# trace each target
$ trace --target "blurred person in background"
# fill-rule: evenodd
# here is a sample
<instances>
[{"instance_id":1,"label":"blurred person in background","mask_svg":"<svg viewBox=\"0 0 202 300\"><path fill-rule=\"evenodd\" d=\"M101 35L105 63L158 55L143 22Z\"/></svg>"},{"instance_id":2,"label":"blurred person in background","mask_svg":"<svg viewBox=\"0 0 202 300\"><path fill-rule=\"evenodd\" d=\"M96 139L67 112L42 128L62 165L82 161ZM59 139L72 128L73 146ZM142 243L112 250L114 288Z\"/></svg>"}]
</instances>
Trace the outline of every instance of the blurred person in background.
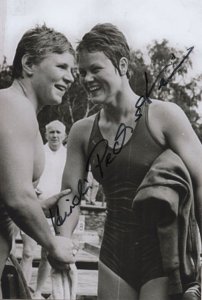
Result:
<instances>
[{"instance_id":1,"label":"blurred person in background","mask_svg":"<svg viewBox=\"0 0 202 300\"><path fill-rule=\"evenodd\" d=\"M45 126L45 134L47 142L44 146L45 154L45 167L41 177L39 181L38 188L41 192L39 199L45 199L50 197L60 192L61 188L62 177L65 164L67 151L63 143L66 135L65 130L65 126L61 121L55 120ZM32 298L40 299L43 286L49 275L51 267L47 259L47 251L43 248L41 248L41 259L38 270L37 279L37 283L35 292ZM53 224L51 219L49 217L48 222L53 232L54 232Z\"/></svg>"}]
</instances>

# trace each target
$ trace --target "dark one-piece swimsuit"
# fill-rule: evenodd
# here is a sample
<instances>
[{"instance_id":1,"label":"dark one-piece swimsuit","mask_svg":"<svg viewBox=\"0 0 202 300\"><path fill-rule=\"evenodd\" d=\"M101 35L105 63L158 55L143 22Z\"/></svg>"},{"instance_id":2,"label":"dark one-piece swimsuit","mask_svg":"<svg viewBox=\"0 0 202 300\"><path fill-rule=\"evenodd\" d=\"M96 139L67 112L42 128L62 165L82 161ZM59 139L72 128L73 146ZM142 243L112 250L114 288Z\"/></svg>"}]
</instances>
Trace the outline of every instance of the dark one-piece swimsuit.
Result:
<instances>
[{"instance_id":1,"label":"dark one-piece swimsuit","mask_svg":"<svg viewBox=\"0 0 202 300\"><path fill-rule=\"evenodd\" d=\"M108 146L101 133L98 125L100 114L96 115L89 141L88 150L89 163L91 167L93 175L98 182L102 185L106 200L107 207L107 211L104 229L104 234L100 252L100 259L104 264L138 291L143 284L152 279L163 276L161 258L155 226L145 228L142 223L142 216L137 212L132 209L132 203L137 189L150 167L152 163L165 149L155 139L150 131L148 121L148 115L149 105L145 105L143 109L143 116L138 120L135 128L131 134L131 136L127 143L118 151L117 145L112 148Z\"/></svg>"}]
</instances>

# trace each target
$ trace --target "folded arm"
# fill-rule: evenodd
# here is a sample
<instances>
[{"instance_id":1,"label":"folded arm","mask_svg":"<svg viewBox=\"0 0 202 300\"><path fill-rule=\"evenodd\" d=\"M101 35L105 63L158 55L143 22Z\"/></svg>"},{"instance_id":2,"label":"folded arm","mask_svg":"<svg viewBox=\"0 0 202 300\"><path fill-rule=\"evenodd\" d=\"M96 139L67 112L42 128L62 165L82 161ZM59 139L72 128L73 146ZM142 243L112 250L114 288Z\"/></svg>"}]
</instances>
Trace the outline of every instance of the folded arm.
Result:
<instances>
[{"instance_id":1,"label":"folded arm","mask_svg":"<svg viewBox=\"0 0 202 300\"><path fill-rule=\"evenodd\" d=\"M190 122L180 107L172 103L162 103L154 114L154 118L158 119L159 126L164 134L167 145L175 152L179 155L184 162L188 169L190 173L192 179L194 191L195 199L195 205L196 217L200 231L201 236L202 234L202 146L199 140L191 126Z\"/></svg>"}]
</instances>

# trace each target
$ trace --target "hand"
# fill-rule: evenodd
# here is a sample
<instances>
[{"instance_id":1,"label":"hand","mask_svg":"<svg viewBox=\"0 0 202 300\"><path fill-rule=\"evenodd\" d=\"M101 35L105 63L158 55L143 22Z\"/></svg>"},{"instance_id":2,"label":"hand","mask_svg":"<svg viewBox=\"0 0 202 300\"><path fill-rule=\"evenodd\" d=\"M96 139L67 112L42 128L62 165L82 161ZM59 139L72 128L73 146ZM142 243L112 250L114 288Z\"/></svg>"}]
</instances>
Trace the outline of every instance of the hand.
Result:
<instances>
[{"instance_id":1,"label":"hand","mask_svg":"<svg viewBox=\"0 0 202 300\"><path fill-rule=\"evenodd\" d=\"M46 216L46 217L50 217L55 215L55 209L56 205L60 199L65 198L71 193L71 190L69 189L67 189L53 196L48 198L49 199L44 199L40 200L40 203L43 210ZM50 211L51 209L51 213Z\"/></svg>"},{"instance_id":2,"label":"hand","mask_svg":"<svg viewBox=\"0 0 202 300\"><path fill-rule=\"evenodd\" d=\"M67 299L76 300L76 296L78 288L78 272L75 264L70 264L70 268L69 272L65 271L56 270L52 268L51 272L52 286L52 299Z\"/></svg>"},{"instance_id":3,"label":"hand","mask_svg":"<svg viewBox=\"0 0 202 300\"><path fill-rule=\"evenodd\" d=\"M52 251L49 251L47 256L50 263L53 268L59 270L65 270L63 269L69 270L69 263L75 263L76 259L76 255L79 249L78 245L70 239L65 237L60 236L56 236L55 239L55 246Z\"/></svg>"}]
</instances>

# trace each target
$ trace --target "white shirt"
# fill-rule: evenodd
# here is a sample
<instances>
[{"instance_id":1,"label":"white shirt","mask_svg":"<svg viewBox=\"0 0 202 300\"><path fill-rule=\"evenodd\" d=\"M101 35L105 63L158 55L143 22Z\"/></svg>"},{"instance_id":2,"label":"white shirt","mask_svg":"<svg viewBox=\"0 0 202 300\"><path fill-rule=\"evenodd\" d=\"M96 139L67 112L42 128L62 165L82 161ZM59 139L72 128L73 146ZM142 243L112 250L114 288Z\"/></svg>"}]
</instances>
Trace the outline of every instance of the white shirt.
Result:
<instances>
[{"instance_id":1,"label":"white shirt","mask_svg":"<svg viewBox=\"0 0 202 300\"><path fill-rule=\"evenodd\" d=\"M45 157L45 167L39 181L38 188L41 190L42 194L41 196L45 199L60 192L63 172L66 160L67 151L65 147L62 145L61 146L57 151L52 151L48 145L48 143L44 145Z\"/></svg>"}]
</instances>

